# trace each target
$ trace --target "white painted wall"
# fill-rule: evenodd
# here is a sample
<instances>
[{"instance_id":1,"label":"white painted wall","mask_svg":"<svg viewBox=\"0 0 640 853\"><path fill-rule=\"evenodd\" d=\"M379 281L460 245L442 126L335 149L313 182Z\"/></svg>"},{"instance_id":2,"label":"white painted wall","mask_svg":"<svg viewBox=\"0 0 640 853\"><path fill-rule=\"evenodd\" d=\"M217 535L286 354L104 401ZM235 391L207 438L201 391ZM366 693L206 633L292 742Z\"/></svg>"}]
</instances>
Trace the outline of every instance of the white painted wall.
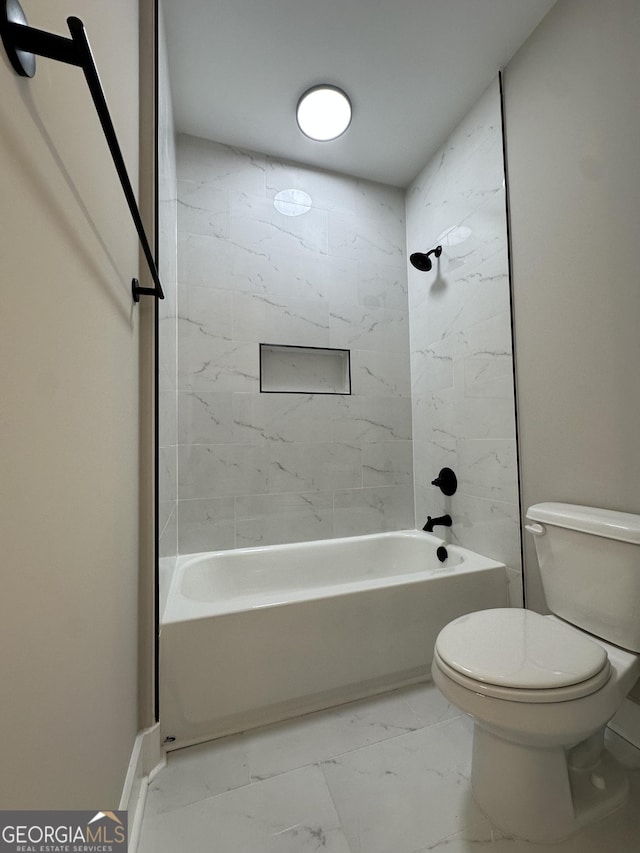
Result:
<instances>
[{"instance_id":1,"label":"white painted wall","mask_svg":"<svg viewBox=\"0 0 640 853\"><path fill-rule=\"evenodd\" d=\"M81 70L40 58L36 77L30 81L17 77L0 49L0 207L0 431L0 539L2 543L3 577L0 601L0 729L3 733L0 803L4 809L117 808L138 724L138 676L139 420L139 308L132 305L130 285L139 268L137 238ZM134 187L138 177L138 6L126 0L100 4L78 0L53 0L26 6L31 25L65 35L67 16L78 15L85 23Z\"/></svg>"},{"instance_id":2,"label":"white painted wall","mask_svg":"<svg viewBox=\"0 0 640 853\"><path fill-rule=\"evenodd\" d=\"M640 509L640 257L638 249L640 214L640 174L637 143L640 136L640 4L635 0L560 0L509 64L505 76L507 152L511 199L515 332L523 507L542 501L565 501L638 513ZM526 543L526 573L530 607L545 610L533 545Z\"/></svg>"}]
</instances>

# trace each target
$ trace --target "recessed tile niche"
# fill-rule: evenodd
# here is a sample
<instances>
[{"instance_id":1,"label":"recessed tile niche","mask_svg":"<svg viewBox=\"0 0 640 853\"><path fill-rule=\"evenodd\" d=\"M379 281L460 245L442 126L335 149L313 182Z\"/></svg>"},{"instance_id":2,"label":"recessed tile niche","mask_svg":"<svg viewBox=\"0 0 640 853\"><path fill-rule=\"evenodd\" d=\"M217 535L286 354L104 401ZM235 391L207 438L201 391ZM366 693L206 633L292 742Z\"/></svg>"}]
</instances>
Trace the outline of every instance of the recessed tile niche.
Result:
<instances>
[{"instance_id":1,"label":"recessed tile niche","mask_svg":"<svg viewBox=\"0 0 640 853\"><path fill-rule=\"evenodd\" d=\"M268 393L303 393L351 395L350 360L350 350L270 344L260 344L260 391Z\"/></svg>"}]
</instances>

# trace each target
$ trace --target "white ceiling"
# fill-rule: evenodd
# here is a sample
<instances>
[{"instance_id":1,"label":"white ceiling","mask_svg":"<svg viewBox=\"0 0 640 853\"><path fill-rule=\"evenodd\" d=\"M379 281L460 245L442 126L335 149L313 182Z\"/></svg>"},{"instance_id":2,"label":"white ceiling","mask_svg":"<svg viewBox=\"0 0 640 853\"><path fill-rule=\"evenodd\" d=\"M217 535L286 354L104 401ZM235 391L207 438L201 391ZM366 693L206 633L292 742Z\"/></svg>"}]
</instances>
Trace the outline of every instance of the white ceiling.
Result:
<instances>
[{"instance_id":1,"label":"white ceiling","mask_svg":"<svg viewBox=\"0 0 640 853\"><path fill-rule=\"evenodd\" d=\"M175 117L178 131L288 159L398 186L407 185L549 10L556 0L162 0L165 16ZM325 82L337 85L349 94L354 110L351 126L341 139L322 143L306 139L297 128L294 111L299 97L308 87Z\"/></svg>"}]
</instances>

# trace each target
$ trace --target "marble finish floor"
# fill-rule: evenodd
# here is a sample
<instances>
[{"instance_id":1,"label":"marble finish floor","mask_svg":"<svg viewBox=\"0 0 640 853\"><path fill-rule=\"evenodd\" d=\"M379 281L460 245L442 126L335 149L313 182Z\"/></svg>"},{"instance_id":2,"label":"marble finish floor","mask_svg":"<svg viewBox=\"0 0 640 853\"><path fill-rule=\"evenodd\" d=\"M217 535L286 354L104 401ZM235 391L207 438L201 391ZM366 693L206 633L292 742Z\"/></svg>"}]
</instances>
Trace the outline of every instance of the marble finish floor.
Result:
<instances>
[{"instance_id":1,"label":"marble finish floor","mask_svg":"<svg viewBox=\"0 0 640 853\"><path fill-rule=\"evenodd\" d=\"M423 684L171 753L167 765L150 784L138 853L329 853L471 853L541 853L636 853L640 848L640 752L613 733L608 734L609 746L629 770L631 789L630 802L613 816L559 844L539 846L513 839L491 824L472 802L469 786L472 724L446 701L432 684Z\"/></svg>"}]
</instances>

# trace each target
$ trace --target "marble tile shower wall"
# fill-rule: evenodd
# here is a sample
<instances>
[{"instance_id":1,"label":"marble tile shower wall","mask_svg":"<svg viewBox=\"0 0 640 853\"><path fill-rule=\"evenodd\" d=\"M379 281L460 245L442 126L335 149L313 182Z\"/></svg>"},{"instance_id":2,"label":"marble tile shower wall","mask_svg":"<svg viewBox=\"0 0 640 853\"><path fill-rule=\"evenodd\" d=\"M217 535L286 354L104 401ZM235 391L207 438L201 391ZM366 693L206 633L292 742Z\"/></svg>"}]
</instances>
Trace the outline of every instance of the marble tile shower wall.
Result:
<instances>
[{"instance_id":1,"label":"marble tile shower wall","mask_svg":"<svg viewBox=\"0 0 640 853\"><path fill-rule=\"evenodd\" d=\"M405 260L404 197L400 190L307 168L189 136L178 137L179 316L178 321L178 520L180 553L327 538L411 527L414 521L406 266ZM261 394L259 390L259 342L351 349L352 395ZM308 194L310 208L291 206L286 216L273 205L276 194L293 188Z\"/></svg>"},{"instance_id":2,"label":"marble tile shower wall","mask_svg":"<svg viewBox=\"0 0 640 853\"><path fill-rule=\"evenodd\" d=\"M177 195L176 152L173 116L161 3L159 9L159 88L158 121L159 183L158 191L159 239L160 251L157 263L166 299L158 301L159 321L159 406L161 414L159 428L159 489L160 528L159 557L174 557L177 553L177 284Z\"/></svg>"},{"instance_id":3,"label":"marble tile shower wall","mask_svg":"<svg viewBox=\"0 0 640 853\"><path fill-rule=\"evenodd\" d=\"M449 510L453 518L452 539L462 545L505 562L513 571L511 579L517 601L520 566L520 550L511 327L503 160L499 89L496 81L418 176L407 192L407 251L426 251L442 243L444 253L428 274L409 267L409 286L416 520L421 527L428 514L437 515ZM459 480L458 493L449 499L429 484L443 465L455 469Z\"/></svg>"}]
</instances>

